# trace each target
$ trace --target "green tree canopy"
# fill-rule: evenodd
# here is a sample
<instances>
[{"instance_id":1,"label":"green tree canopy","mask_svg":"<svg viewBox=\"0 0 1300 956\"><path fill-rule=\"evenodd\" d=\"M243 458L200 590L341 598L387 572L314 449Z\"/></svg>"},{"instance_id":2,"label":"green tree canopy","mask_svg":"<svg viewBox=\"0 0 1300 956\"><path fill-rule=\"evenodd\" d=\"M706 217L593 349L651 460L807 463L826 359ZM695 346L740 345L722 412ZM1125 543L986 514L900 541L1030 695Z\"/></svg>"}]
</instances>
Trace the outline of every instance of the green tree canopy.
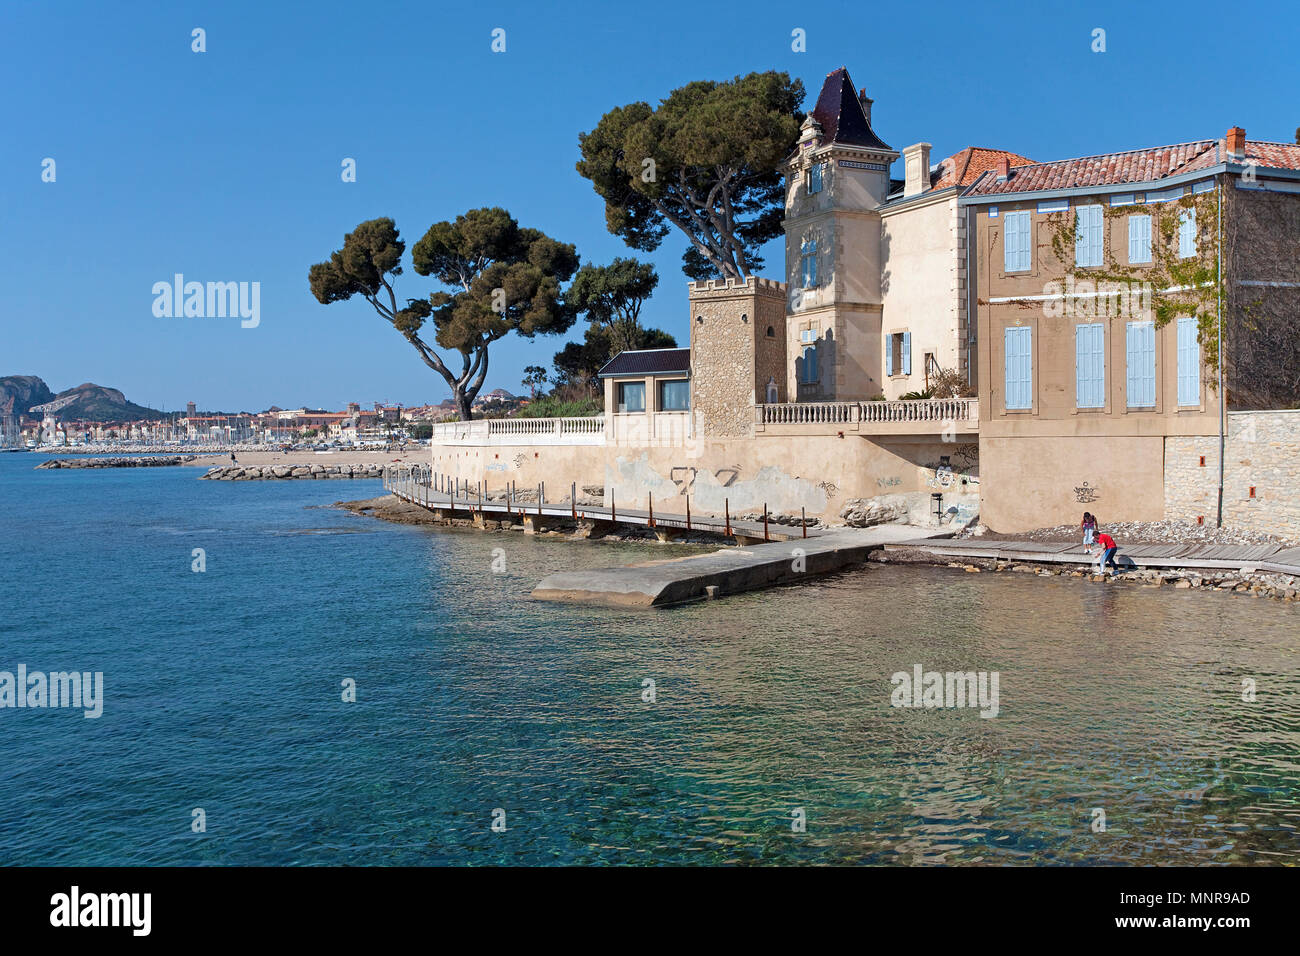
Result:
<instances>
[{"instance_id":1,"label":"green tree canopy","mask_svg":"<svg viewBox=\"0 0 1300 956\"><path fill-rule=\"evenodd\" d=\"M391 218L370 219L345 236L343 248L309 269L310 290L320 303L328 304L360 295L414 347L424 362L447 381L463 421L472 418L471 406L487 376L490 345L512 331L528 337L567 331L576 316L563 305L561 285L573 276L579 260L574 246L556 241L535 229L521 228L503 208L473 209L452 221L435 223L411 250L416 273L435 278L445 287L424 299L408 299L400 308L392 280L401 274L405 244ZM446 363L422 333L431 321L437 347L460 353L459 369Z\"/></svg>"},{"instance_id":2,"label":"green tree canopy","mask_svg":"<svg viewBox=\"0 0 1300 956\"><path fill-rule=\"evenodd\" d=\"M585 316L590 323L605 328L608 332L614 353L638 347L642 334L639 317L644 302L653 292L659 280L653 265L630 258L617 258L605 266L585 265L578 271L566 296L566 304L578 314Z\"/></svg>"},{"instance_id":3,"label":"green tree canopy","mask_svg":"<svg viewBox=\"0 0 1300 956\"><path fill-rule=\"evenodd\" d=\"M621 350L613 346L610 332L607 327L593 324L587 327L583 342L569 343L554 356L553 363L556 374L553 380L557 386L569 386L585 388L593 392L597 385L596 376L602 366ZM674 348L678 345L671 334L655 328L640 329L633 348L644 349Z\"/></svg>"},{"instance_id":4,"label":"green tree canopy","mask_svg":"<svg viewBox=\"0 0 1300 956\"><path fill-rule=\"evenodd\" d=\"M739 77L727 82L697 81L673 91L655 109L641 101L607 111L593 130L578 137L582 156L576 167L605 201L607 228L634 249L651 251L659 247L672 225L685 234L690 243L683 258L685 274L695 279L718 276L741 278L763 264L755 250L780 233L785 200L779 166L795 148L801 123L802 83L783 72L770 71Z\"/></svg>"}]
</instances>

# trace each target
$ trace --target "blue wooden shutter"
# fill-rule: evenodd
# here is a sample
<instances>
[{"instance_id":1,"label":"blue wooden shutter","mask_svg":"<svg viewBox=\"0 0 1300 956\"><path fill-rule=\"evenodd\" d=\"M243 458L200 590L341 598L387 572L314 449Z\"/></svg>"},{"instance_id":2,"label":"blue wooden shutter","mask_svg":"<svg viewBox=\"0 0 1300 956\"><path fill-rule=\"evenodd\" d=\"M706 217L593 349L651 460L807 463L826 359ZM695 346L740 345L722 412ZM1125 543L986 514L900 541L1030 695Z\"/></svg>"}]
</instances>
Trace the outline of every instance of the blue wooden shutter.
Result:
<instances>
[{"instance_id":1,"label":"blue wooden shutter","mask_svg":"<svg viewBox=\"0 0 1300 956\"><path fill-rule=\"evenodd\" d=\"M1078 408L1103 408L1105 404L1105 384L1104 324L1099 323L1076 325L1076 403Z\"/></svg>"},{"instance_id":2,"label":"blue wooden shutter","mask_svg":"<svg viewBox=\"0 0 1300 956\"><path fill-rule=\"evenodd\" d=\"M1007 409L1032 409L1032 388L1031 329L1027 327L1009 327L1004 330L1005 344L1005 405Z\"/></svg>"},{"instance_id":3,"label":"blue wooden shutter","mask_svg":"<svg viewBox=\"0 0 1300 956\"><path fill-rule=\"evenodd\" d=\"M1129 228L1129 263L1147 263L1151 261L1151 240L1150 235L1151 219L1150 215L1131 215L1128 220Z\"/></svg>"},{"instance_id":4,"label":"blue wooden shutter","mask_svg":"<svg viewBox=\"0 0 1300 956\"><path fill-rule=\"evenodd\" d=\"M1127 407L1153 407L1155 403L1155 366L1154 325L1148 321L1127 323L1126 351L1127 355Z\"/></svg>"},{"instance_id":5,"label":"blue wooden shutter","mask_svg":"<svg viewBox=\"0 0 1300 956\"><path fill-rule=\"evenodd\" d=\"M1004 218L1004 272L1023 271L1031 268L1029 249L1029 211L1024 211L1008 212Z\"/></svg>"},{"instance_id":6,"label":"blue wooden shutter","mask_svg":"<svg viewBox=\"0 0 1300 956\"><path fill-rule=\"evenodd\" d=\"M912 370L911 355L911 341L910 332L904 332L902 335L902 350L901 355L902 373L905 375L910 375Z\"/></svg>"},{"instance_id":7,"label":"blue wooden shutter","mask_svg":"<svg viewBox=\"0 0 1300 956\"><path fill-rule=\"evenodd\" d=\"M1093 267L1102 265L1103 238L1102 219L1102 208L1098 206L1083 206L1076 209L1076 266L1085 267Z\"/></svg>"},{"instance_id":8,"label":"blue wooden shutter","mask_svg":"<svg viewBox=\"0 0 1300 956\"><path fill-rule=\"evenodd\" d=\"M1177 386L1179 406L1196 406L1200 404L1200 349L1197 336L1198 328L1197 319L1193 316L1179 317L1177 324Z\"/></svg>"},{"instance_id":9,"label":"blue wooden shutter","mask_svg":"<svg viewBox=\"0 0 1300 956\"><path fill-rule=\"evenodd\" d=\"M886 376L891 376L894 374L893 359L893 335L889 335L884 338L885 352L885 372Z\"/></svg>"},{"instance_id":10,"label":"blue wooden shutter","mask_svg":"<svg viewBox=\"0 0 1300 956\"><path fill-rule=\"evenodd\" d=\"M1179 231L1179 257L1184 258L1196 256L1196 218L1194 209L1183 210L1180 216Z\"/></svg>"}]
</instances>

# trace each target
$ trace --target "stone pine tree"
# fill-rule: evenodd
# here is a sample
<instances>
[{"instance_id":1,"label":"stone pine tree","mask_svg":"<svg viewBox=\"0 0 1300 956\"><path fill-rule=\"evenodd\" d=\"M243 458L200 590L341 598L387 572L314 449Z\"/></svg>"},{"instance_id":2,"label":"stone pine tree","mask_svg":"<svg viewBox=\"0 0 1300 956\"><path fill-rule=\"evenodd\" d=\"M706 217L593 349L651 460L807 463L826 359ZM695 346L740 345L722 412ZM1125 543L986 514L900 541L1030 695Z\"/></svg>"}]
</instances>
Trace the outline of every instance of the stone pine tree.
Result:
<instances>
[{"instance_id":1,"label":"stone pine tree","mask_svg":"<svg viewBox=\"0 0 1300 956\"><path fill-rule=\"evenodd\" d=\"M801 121L802 83L783 72L754 73L725 82L697 81L673 91L655 108L641 101L607 111L593 130L579 136L582 158L576 166L605 202L607 228L636 250L655 251L673 226L689 238L682 269L690 278L743 277L763 265L756 251L766 241L780 235L785 196L779 166L795 148Z\"/></svg>"},{"instance_id":2,"label":"stone pine tree","mask_svg":"<svg viewBox=\"0 0 1300 956\"><path fill-rule=\"evenodd\" d=\"M462 421L472 418L472 403L487 378L490 345L513 331L527 337L566 332L576 317L563 303L562 287L579 267L575 246L556 241L536 229L523 228L502 208L481 208L433 225L412 249L412 263L417 274L434 277L444 288L423 299L408 299L400 306L393 280L401 274L405 245L391 217L365 221L344 237L343 248L309 269L310 291L321 304L328 304L360 295L412 345L426 365L446 380ZM445 362L433 346L459 354L460 362ZM432 345L423 334L430 323L434 331Z\"/></svg>"},{"instance_id":3,"label":"stone pine tree","mask_svg":"<svg viewBox=\"0 0 1300 956\"><path fill-rule=\"evenodd\" d=\"M590 324L606 329L613 353L641 347L643 331L639 321L642 307L657 286L658 277L652 265L632 258L616 258L609 265L599 266L587 264L578 271L566 296L566 304L577 314L586 318Z\"/></svg>"},{"instance_id":4,"label":"stone pine tree","mask_svg":"<svg viewBox=\"0 0 1300 956\"><path fill-rule=\"evenodd\" d=\"M620 350L613 347L608 329L602 325L587 325L583 342L570 342L554 355L555 382L556 386L577 388L592 394L597 392L597 374L602 366ZM632 349L653 349L676 348L678 344L672 335L657 328L641 328Z\"/></svg>"}]
</instances>

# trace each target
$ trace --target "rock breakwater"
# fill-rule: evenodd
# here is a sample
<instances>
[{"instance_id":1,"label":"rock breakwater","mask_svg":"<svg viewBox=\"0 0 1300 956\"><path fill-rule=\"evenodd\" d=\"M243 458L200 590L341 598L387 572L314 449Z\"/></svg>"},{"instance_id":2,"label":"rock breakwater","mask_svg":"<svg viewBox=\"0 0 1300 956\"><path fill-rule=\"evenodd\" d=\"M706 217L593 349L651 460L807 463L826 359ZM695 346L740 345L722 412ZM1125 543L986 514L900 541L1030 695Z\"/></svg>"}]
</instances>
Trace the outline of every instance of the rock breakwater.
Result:
<instances>
[{"instance_id":1,"label":"rock breakwater","mask_svg":"<svg viewBox=\"0 0 1300 956\"><path fill-rule=\"evenodd\" d=\"M380 464L342 464L336 465L284 463L260 466L245 466L233 465L210 468L201 478L208 480L300 480L377 479L382 478L383 468Z\"/></svg>"}]
</instances>

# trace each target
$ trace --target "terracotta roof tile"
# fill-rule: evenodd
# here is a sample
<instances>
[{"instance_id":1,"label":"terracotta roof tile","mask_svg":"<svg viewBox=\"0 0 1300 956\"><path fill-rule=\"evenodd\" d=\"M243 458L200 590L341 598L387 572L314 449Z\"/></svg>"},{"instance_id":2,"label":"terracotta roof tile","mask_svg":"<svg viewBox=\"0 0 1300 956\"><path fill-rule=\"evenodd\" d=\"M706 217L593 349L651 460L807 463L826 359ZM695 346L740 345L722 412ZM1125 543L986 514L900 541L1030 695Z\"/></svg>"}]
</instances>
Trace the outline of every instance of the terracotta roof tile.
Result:
<instances>
[{"instance_id":1,"label":"terracotta roof tile","mask_svg":"<svg viewBox=\"0 0 1300 956\"><path fill-rule=\"evenodd\" d=\"M987 195L1157 181L1174 175L1212 166L1217 162L1217 141L1208 140L1197 142L1112 153L1025 166L1013 166L1010 178L999 183L994 175L985 175L972 190L972 194Z\"/></svg>"},{"instance_id":2,"label":"terracotta roof tile","mask_svg":"<svg viewBox=\"0 0 1300 956\"><path fill-rule=\"evenodd\" d=\"M967 186L974 182L984 172L995 169L1000 158L1006 157L1012 166L1034 165L1035 161L1008 151L979 147L969 147L943 160L931 175L931 189L941 189L956 185Z\"/></svg>"}]
</instances>

